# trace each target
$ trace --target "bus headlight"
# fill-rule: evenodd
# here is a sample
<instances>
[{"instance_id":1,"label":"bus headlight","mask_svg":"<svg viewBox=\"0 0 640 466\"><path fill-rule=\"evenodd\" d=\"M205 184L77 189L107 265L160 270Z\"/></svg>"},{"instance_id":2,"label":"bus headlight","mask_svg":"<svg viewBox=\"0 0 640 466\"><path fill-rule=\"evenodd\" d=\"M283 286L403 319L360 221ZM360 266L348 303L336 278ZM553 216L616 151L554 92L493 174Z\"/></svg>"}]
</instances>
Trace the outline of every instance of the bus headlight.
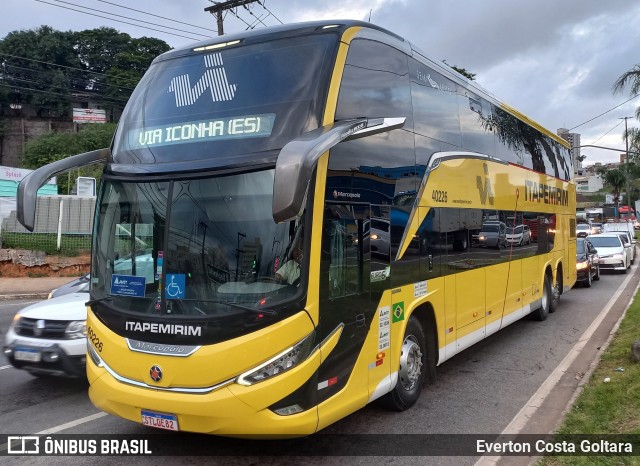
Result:
<instances>
[{"instance_id":1,"label":"bus headlight","mask_svg":"<svg viewBox=\"0 0 640 466\"><path fill-rule=\"evenodd\" d=\"M285 372L296 366L299 363L303 361L312 353L315 333L311 333L301 341L290 347L261 365L242 374L237 379L237 383L245 386L249 386Z\"/></svg>"}]
</instances>

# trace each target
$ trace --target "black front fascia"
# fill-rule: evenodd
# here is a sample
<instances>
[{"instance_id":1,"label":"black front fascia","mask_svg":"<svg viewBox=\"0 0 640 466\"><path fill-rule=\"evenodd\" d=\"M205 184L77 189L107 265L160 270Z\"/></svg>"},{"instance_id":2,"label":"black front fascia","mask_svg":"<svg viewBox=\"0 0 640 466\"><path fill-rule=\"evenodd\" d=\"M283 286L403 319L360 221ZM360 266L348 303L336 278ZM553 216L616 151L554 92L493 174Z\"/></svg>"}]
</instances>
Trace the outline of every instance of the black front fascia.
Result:
<instances>
[{"instance_id":1,"label":"black front fascia","mask_svg":"<svg viewBox=\"0 0 640 466\"><path fill-rule=\"evenodd\" d=\"M306 294L276 310L278 315L274 317L269 315L239 310L237 314L232 316L226 314L222 317L184 317L174 316L170 318L148 315L143 318L138 314L134 314L119 310L115 310L110 302L103 302L97 303L92 306L93 313L102 323L119 336L151 343L201 345L211 345L239 337L258 330L288 317L298 312L302 312Z\"/></svg>"}]
</instances>

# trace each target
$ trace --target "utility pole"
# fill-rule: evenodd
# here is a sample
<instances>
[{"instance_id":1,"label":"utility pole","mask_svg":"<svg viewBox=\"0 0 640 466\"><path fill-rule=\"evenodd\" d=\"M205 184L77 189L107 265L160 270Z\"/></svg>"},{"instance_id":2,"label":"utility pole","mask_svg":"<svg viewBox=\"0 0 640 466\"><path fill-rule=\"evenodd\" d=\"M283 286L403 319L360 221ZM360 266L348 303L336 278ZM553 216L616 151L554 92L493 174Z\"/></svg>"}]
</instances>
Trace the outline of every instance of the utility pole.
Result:
<instances>
[{"instance_id":1,"label":"utility pole","mask_svg":"<svg viewBox=\"0 0 640 466\"><path fill-rule=\"evenodd\" d=\"M229 0L225 2L214 2L214 5L204 9L205 12L209 12L216 16L217 24L218 35L221 36L224 34L223 25L223 12L227 10L242 6L259 1L260 0Z\"/></svg>"},{"instance_id":2,"label":"utility pole","mask_svg":"<svg viewBox=\"0 0 640 466\"><path fill-rule=\"evenodd\" d=\"M631 202L630 179L629 156L628 131L627 120L634 117L624 117L619 119L625 119L625 135L626 151L625 156L626 178L627 201L629 215L631 212L632 205Z\"/></svg>"}]
</instances>

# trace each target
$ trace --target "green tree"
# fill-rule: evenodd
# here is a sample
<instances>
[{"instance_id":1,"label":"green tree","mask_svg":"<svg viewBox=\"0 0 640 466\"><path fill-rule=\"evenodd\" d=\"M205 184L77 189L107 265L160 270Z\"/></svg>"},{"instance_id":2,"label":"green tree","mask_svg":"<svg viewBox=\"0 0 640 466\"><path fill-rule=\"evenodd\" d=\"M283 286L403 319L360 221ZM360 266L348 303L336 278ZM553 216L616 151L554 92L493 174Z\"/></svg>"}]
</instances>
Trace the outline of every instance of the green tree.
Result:
<instances>
[{"instance_id":1,"label":"green tree","mask_svg":"<svg viewBox=\"0 0 640 466\"><path fill-rule=\"evenodd\" d=\"M33 105L40 116L63 116L69 113L71 94L80 95L82 99L97 102L113 116L116 109L122 109L136 85L154 58L170 49L166 43L158 39L145 37L135 38L111 28L104 27L78 32L61 32L45 26L36 29L10 32L0 43L0 103L27 103Z\"/></svg>"},{"instance_id":2,"label":"green tree","mask_svg":"<svg viewBox=\"0 0 640 466\"><path fill-rule=\"evenodd\" d=\"M604 181L611 189L612 193L614 196L614 202L617 206L620 201L620 194L624 188L626 183L627 178L625 172L619 169L613 169L606 172L604 176Z\"/></svg>"},{"instance_id":3,"label":"green tree","mask_svg":"<svg viewBox=\"0 0 640 466\"><path fill-rule=\"evenodd\" d=\"M443 60L443 63L450 67L460 74L464 76L471 81L474 81L475 79L476 74L470 72L464 68L456 66L457 65L450 65L445 61L447 60Z\"/></svg>"},{"instance_id":4,"label":"green tree","mask_svg":"<svg viewBox=\"0 0 640 466\"><path fill-rule=\"evenodd\" d=\"M26 168L35 169L52 162L63 159L69 156L110 146L116 127L112 122L106 124L87 124L77 133L52 132L26 143L23 164ZM81 168L57 177L58 190L62 194L69 194L75 185L75 181L78 176L94 177L99 181L102 170L102 165L96 165Z\"/></svg>"},{"instance_id":5,"label":"green tree","mask_svg":"<svg viewBox=\"0 0 640 466\"><path fill-rule=\"evenodd\" d=\"M613 93L615 94L622 93L628 86L630 95L634 96L640 92L640 64L636 64L633 68L625 72L617 79L613 86ZM639 152L640 146L640 132L635 128L631 128L628 135L623 133L623 141L628 137L630 151ZM640 120L640 107L638 107L635 113L636 119ZM636 154L634 158L639 158ZM630 160L633 158L630 155Z\"/></svg>"},{"instance_id":6,"label":"green tree","mask_svg":"<svg viewBox=\"0 0 640 466\"><path fill-rule=\"evenodd\" d=\"M7 103L29 103L37 109L39 116L59 116L69 110L69 92L78 87L70 88L70 77L66 76L67 72L61 68L49 65L51 63L68 67L80 67L81 63L74 51L73 33L57 31L46 25L33 30L10 32L0 43L0 87L4 88L4 95L0 96Z\"/></svg>"}]
</instances>

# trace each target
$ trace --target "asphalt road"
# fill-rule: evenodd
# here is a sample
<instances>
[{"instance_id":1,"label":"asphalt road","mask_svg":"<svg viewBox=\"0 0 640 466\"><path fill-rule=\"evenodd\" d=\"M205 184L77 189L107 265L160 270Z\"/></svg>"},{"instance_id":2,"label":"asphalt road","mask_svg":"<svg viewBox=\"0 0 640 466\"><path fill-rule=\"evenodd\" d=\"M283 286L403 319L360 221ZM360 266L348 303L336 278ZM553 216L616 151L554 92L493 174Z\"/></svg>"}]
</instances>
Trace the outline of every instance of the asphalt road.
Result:
<instances>
[{"instance_id":1,"label":"asphalt road","mask_svg":"<svg viewBox=\"0 0 640 466\"><path fill-rule=\"evenodd\" d=\"M391 442L401 437L386 434L465 434L482 435L523 432L543 434L553 430L581 380L589 371L637 285L638 278L635 266L629 274L606 274L590 288L575 288L563 295L558 310L542 323L528 319L520 320L441 365L438 369L438 382L425 390L417 404L411 409L402 413L390 412L376 405L368 406L331 426L307 440L308 449L300 448L301 443L292 444L286 441L271 441L258 456L246 456L247 451L257 452L251 441L201 436L186 433L168 434L167 440L184 446L179 456L128 457L127 464L191 464L203 462L203 457L183 456L193 453L197 444L200 452L212 455L205 460L211 464L367 464L414 464L473 465L480 459L480 455L465 457L416 457L406 456L425 451L419 447L395 452L393 456L363 456L336 457L335 453L348 451L349 445L361 456L371 446L371 455L382 453L379 442ZM0 354L0 434L130 434L137 436L160 432L100 412L88 401L86 381L62 379L39 379L9 366L4 356ZM2 464L120 464L123 457L5 457ZM13 314L28 302L6 301L0 303L0 347ZM627 290L619 290L620 286L632 273ZM409 437L418 441L433 438L418 435ZM232 454L236 451L246 453L238 457ZM602 311L611 308L607 315Z\"/></svg>"}]
</instances>

